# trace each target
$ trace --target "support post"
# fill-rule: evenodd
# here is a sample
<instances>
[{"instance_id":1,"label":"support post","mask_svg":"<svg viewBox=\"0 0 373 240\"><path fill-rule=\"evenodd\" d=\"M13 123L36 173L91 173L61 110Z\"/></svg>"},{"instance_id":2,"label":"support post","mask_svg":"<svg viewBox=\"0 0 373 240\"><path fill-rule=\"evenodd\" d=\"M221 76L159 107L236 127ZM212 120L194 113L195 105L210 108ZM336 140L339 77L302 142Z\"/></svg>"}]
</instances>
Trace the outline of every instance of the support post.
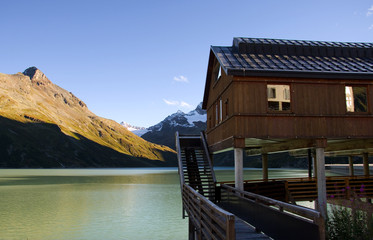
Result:
<instances>
[{"instance_id":1,"label":"support post","mask_svg":"<svg viewBox=\"0 0 373 240\"><path fill-rule=\"evenodd\" d=\"M353 163L354 157L353 156L349 156L348 158L349 162L349 174L350 176L354 176L354 170Z\"/></svg>"},{"instance_id":2,"label":"support post","mask_svg":"<svg viewBox=\"0 0 373 240\"><path fill-rule=\"evenodd\" d=\"M196 232L195 234L195 228L193 224L193 223L189 217L188 232L188 240L193 240L197 239L195 237Z\"/></svg>"},{"instance_id":3,"label":"support post","mask_svg":"<svg viewBox=\"0 0 373 240\"><path fill-rule=\"evenodd\" d=\"M234 153L235 171L235 187L240 190L244 190L243 187L243 148L234 148Z\"/></svg>"},{"instance_id":4,"label":"support post","mask_svg":"<svg viewBox=\"0 0 373 240\"><path fill-rule=\"evenodd\" d=\"M311 149L308 149L308 177L311 178L312 178L312 154Z\"/></svg>"},{"instance_id":5,"label":"support post","mask_svg":"<svg viewBox=\"0 0 373 240\"><path fill-rule=\"evenodd\" d=\"M263 179L264 181L268 181L268 154L264 153L263 155L262 153L262 165Z\"/></svg>"},{"instance_id":6,"label":"support post","mask_svg":"<svg viewBox=\"0 0 373 240\"><path fill-rule=\"evenodd\" d=\"M318 210L324 219L327 219L327 208L326 187L325 166L325 155L324 150L326 146L326 139L321 139L316 141L316 151L317 173L317 181L318 195L317 202Z\"/></svg>"},{"instance_id":7,"label":"support post","mask_svg":"<svg viewBox=\"0 0 373 240\"><path fill-rule=\"evenodd\" d=\"M316 153L314 152L312 153L313 161L313 172L314 178L317 178L317 168Z\"/></svg>"},{"instance_id":8,"label":"support post","mask_svg":"<svg viewBox=\"0 0 373 240\"><path fill-rule=\"evenodd\" d=\"M369 155L366 151L364 154L363 152L363 160L364 174L365 176L369 176L370 175L369 166Z\"/></svg>"}]
</instances>

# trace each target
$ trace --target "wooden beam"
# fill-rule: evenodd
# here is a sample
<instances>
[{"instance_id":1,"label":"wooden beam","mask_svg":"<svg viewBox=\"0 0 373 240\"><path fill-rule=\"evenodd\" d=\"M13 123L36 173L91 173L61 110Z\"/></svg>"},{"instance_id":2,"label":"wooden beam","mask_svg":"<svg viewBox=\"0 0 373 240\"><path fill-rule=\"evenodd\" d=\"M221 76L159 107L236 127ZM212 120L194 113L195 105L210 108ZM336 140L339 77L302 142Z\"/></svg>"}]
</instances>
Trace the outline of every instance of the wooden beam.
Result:
<instances>
[{"instance_id":1,"label":"wooden beam","mask_svg":"<svg viewBox=\"0 0 373 240\"><path fill-rule=\"evenodd\" d=\"M315 143L315 140L311 139L293 139L291 140L279 143L272 143L264 144L259 148L250 148L246 149L246 154L249 155L257 155L269 153L280 152L286 152L291 150L300 149L306 149L312 147L314 147Z\"/></svg>"},{"instance_id":2,"label":"wooden beam","mask_svg":"<svg viewBox=\"0 0 373 240\"><path fill-rule=\"evenodd\" d=\"M245 148L245 138L238 138L234 137L233 139L234 143L233 147L236 148L243 148L241 149Z\"/></svg>"},{"instance_id":3,"label":"wooden beam","mask_svg":"<svg viewBox=\"0 0 373 240\"><path fill-rule=\"evenodd\" d=\"M329 145L325 148L325 152L334 152L350 150L356 150L373 149L373 139L363 139L357 140L346 139L346 140L341 142L337 142L333 143L333 142L327 144Z\"/></svg>"},{"instance_id":4,"label":"wooden beam","mask_svg":"<svg viewBox=\"0 0 373 240\"><path fill-rule=\"evenodd\" d=\"M368 152L373 153L373 139L341 139L341 141L332 141L334 140L328 142L325 140L322 141L313 139L291 139L278 143L267 143L259 145L256 147L250 147L245 149L248 156L253 155L260 155L264 153L286 152L289 151L299 151L300 154L303 153L302 149L315 148L317 143L325 146L325 153L329 156L341 156L355 155L360 154L364 152ZM307 155L307 150L303 152Z\"/></svg>"},{"instance_id":5,"label":"wooden beam","mask_svg":"<svg viewBox=\"0 0 373 240\"><path fill-rule=\"evenodd\" d=\"M366 149L361 149L347 150L343 150L330 152L326 152L325 155L330 157L343 156L360 156L365 152L370 153L368 154L373 154L373 149L371 148L364 148Z\"/></svg>"},{"instance_id":6,"label":"wooden beam","mask_svg":"<svg viewBox=\"0 0 373 240\"><path fill-rule=\"evenodd\" d=\"M214 153L219 152L225 149L232 148L234 145L234 139L233 137L229 137L229 138L223 140L213 144L214 145L209 145L209 149L211 153ZM208 140L207 142L209 142Z\"/></svg>"}]
</instances>

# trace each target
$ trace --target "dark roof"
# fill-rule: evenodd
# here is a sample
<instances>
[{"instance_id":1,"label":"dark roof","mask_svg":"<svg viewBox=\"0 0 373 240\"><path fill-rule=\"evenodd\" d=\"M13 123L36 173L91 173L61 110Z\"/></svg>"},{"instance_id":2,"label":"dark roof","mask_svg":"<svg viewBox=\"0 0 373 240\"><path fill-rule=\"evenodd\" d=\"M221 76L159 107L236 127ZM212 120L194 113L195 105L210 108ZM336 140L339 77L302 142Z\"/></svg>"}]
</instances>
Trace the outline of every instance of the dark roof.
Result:
<instances>
[{"instance_id":1,"label":"dark roof","mask_svg":"<svg viewBox=\"0 0 373 240\"><path fill-rule=\"evenodd\" d=\"M251 38L234 38L232 47L216 46L212 46L211 50L218 60L226 74L240 76L272 76L279 77L284 76L305 77L310 78L373 79L373 43L332 42L318 41L288 40Z\"/></svg>"}]
</instances>

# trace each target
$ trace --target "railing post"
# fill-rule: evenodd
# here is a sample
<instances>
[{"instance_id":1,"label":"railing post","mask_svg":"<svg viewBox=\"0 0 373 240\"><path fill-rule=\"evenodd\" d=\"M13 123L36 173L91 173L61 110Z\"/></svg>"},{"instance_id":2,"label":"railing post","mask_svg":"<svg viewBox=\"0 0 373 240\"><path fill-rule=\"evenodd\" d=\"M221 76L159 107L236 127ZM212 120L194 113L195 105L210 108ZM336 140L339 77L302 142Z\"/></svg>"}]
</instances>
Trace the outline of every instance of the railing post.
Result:
<instances>
[{"instance_id":1,"label":"railing post","mask_svg":"<svg viewBox=\"0 0 373 240\"><path fill-rule=\"evenodd\" d=\"M346 199L350 199L351 193L350 185L349 182L349 178L345 178L344 182L345 186L344 188L345 190L345 197Z\"/></svg>"},{"instance_id":2,"label":"railing post","mask_svg":"<svg viewBox=\"0 0 373 240\"><path fill-rule=\"evenodd\" d=\"M201 206L202 202L201 204L202 201L199 199L197 199L198 203L198 225L199 223L198 230L198 239L201 240L203 238L202 235L202 217L201 208L202 210Z\"/></svg>"},{"instance_id":3,"label":"railing post","mask_svg":"<svg viewBox=\"0 0 373 240\"><path fill-rule=\"evenodd\" d=\"M363 152L363 164L364 174L367 178L370 174L369 165L369 155L366 151L364 154Z\"/></svg>"},{"instance_id":4,"label":"railing post","mask_svg":"<svg viewBox=\"0 0 373 240\"><path fill-rule=\"evenodd\" d=\"M288 185L288 181L285 181L285 201L288 202L289 202L289 193L290 195Z\"/></svg>"},{"instance_id":5,"label":"railing post","mask_svg":"<svg viewBox=\"0 0 373 240\"><path fill-rule=\"evenodd\" d=\"M268 155L267 153L263 153L262 156L262 167L263 177L263 181L268 181Z\"/></svg>"},{"instance_id":6,"label":"railing post","mask_svg":"<svg viewBox=\"0 0 373 240\"><path fill-rule=\"evenodd\" d=\"M189 232L188 237L189 240L195 240L195 228L193 224L193 223L189 217L189 223L188 228Z\"/></svg>"},{"instance_id":7,"label":"railing post","mask_svg":"<svg viewBox=\"0 0 373 240\"><path fill-rule=\"evenodd\" d=\"M319 216L316 220L315 218L315 223L318 225L319 233L320 240L325 240L326 238L326 226L325 219L323 217Z\"/></svg>"},{"instance_id":8,"label":"railing post","mask_svg":"<svg viewBox=\"0 0 373 240\"><path fill-rule=\"evenodd\" d=\"M235 226L235 217L233 216L228 216L226 220L226 224L227 224L226 228L227 230L226 235L226 239L229 240L234 240L236 239Z\"/></svg>"},{"instance_id":9,"label":"railing post","mask_svg":"<svg viewBox=\"0 0 373 240\"><path fill-rule=\"evenodd\" d=\"M353 163L354 157L353 156L349 156L348 158L349 162L349 174L350 176L354 176L354 170Z\"/></svg>"}]
</instances>

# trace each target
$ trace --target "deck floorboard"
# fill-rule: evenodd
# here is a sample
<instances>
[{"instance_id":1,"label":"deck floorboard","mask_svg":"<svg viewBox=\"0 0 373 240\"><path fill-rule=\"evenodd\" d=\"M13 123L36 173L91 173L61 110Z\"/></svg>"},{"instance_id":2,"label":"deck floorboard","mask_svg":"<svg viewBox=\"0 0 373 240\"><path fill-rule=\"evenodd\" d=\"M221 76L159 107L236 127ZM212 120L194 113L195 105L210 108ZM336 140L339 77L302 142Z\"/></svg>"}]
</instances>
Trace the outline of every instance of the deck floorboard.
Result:
<instances>
[{"instance_id":1,"label":"deck floorboard","mask_svg":"<svg viewBox=\"0 0 373 240\"><path fill-rule=\"evenodd\" d=\"M236 240L267 240L272 239L266 235L265 234L256 232L255 228L245 222L241 219L236 216L235 224L236 236Z\"/></svg>"}]
</instances>

